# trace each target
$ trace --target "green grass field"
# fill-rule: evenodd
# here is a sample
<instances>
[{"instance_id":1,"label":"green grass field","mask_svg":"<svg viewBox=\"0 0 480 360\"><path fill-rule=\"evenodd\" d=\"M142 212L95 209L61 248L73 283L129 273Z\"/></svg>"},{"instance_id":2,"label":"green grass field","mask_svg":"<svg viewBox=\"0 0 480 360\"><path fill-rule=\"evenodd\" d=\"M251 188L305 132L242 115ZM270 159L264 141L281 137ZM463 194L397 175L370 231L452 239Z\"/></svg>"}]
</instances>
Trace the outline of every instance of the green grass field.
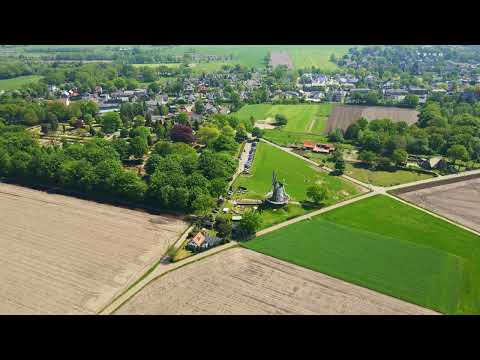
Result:
<instances>
[{"instance_id":1,"label":"green grass field","mask_svg":"<svg viewBox=\"0 0 480 360\"><path fill-rule=\"evenodd\" d=\"M348 49L354 46L349 45L333 45L311 46L305 45L300 47L297 46L287 47L287 51L292 59L295 68L306 68L315 67L324 70L334 70L337 68L336 64L330 62L330 57L332 53L339 57L340 57L347 53Z\"/></svg>"},{"instance_id":2,"label":"green grass field","mask_svg":"<svg viewBox=\"0 0 480 360\"><path fill-rule=\"evenodd\" d=\"M345 175L347 175L363 182L378 186L382 186L387 187L428 179L433 177L433 175L425 173L400 169L393 171L371 170L367 168L360 163L353 163L347 162L346 164ZM308 153L308 158L318 163L322 163L329 168L333 169L335 165L330 161L330 157L325 154L320 154Z\"/></svg>"},{"instance_id":3,"label":"green grass field","mask_svg":"<svg viewBox=\"0 0 480 360\"><path fill-rule=\"evenodd\" d=\"M232 54L234 58L232 62L241 64L250 67L264 67L264 59L270 51L277 51L284 50L288 52L296 69L314 66L324 70L333 70L337 66L329 61L330 56L333 52L338 56L344 55L351 46L347 45L180 45L167 50L171 53L181 54L192 49L200 53L215 55L228 55Z\"/></svg>"},{"instance_id":4,"label":"green grass field","mask_svg":"<svg viewBox=\"0 0 480 360\"><path fill-rule=\"evenodd\" d=\"M4 79L0 80L0 90L9 90L18 89L22 87L23 85L38 81L41 77L41 76L34 75L31 75L27 76L22 76L9 79Z\"/></svg>"},{"instance_id":5,"label":"green grass field","mask_svg":"<svg viewBox=\"0 0 480 360\"><path fill-rule=\"evenodd\" d=\"M308 133L304 133L288 132L283 130L277 129L265 129L263 137L268 140L278 145L283 146L288 146L294 144L302 144L306 140L310 140L318 142L326 142L326 137L322 135L317 135Z\"/></svg>"},{"instance_id":6,"label":"green grass field","mask_svg":"<svg viewBox=\"0 0 480 360\"><path fill-rule=\"evenodd\" d=\"M277 105L267 104L249 104L242 107L235 115L242 119L248 119L252 116L257 120L264 120L268 118L274 118L276 114L282 114L288 119L288 123L280 130L290 132L299 132L319 134L323 134L324 132L328 117L332 109L333 104L326 103L324 104Z\"/></svg>"},{"instance_id":7,"label":"green grass field","mask_svg":"<svg viewBox=\"0 0 480 360\"><path fill-rule=\"evenodd\" d=\"M480 237L387 196L378 195L350 205L336 209L316 217L311 220L306 220L260 237L244 244L249 248L389 295L447 314L480 314Z\"/></svg>"},{"instance_id":8,"label":"green grass field","mask_svg":"<svg viewBox=\"0 0 480 360\"><path fill-rule=\"evenodd\" d=\"M219 70L225 65L231 65L236 63L228 62L216 62L212 61L210 62L193 63L191 67L192 72L196 73L209 72L214 72ZM152 63L146 64L133 64L133 66L138 67L146 66L151 67L166 66L170 68L177 68L182 64L178 63L160 63L156 64Z\"/></svg>"},{"instance_id":9,"label":"green grass field","mask_svg":"<svg viewBox=\"0 0 480 360\"><path fill-rule=\"evenodd\" d=\"M314 168L306 162L270 145L261 142L257 144L257 149L250 176L246 176L242 175L238 177L233 186L245 186L249 192L241 197L255 199L264 199L265 194L271 190L272 173L274 170L278 173L278 177L280 181L284 182L286 191L291 197L291 201L304 202L307 200L306 191L309 186L316 183L324 185L329 191L329 197L325 200L324 205L329 205L358 194L359 192L355 186L338 177L332 176L327 173Z\"/></svg>"}]
</instances>

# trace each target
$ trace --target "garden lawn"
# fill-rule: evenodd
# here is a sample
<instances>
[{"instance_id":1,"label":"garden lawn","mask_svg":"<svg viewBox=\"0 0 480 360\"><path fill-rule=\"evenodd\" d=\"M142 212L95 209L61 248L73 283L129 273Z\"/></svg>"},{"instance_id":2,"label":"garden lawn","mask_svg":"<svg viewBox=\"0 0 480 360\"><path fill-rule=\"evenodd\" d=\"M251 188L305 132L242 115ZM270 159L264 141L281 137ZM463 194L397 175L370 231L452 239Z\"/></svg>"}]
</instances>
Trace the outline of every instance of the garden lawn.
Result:
<instances>
[{"instance_id":1,"label":"garden lawn","mask_svg":"<svg viewBox=\"0 0 480 360\"><path fill-rule=\"evenodd\" d=\"M263 142L258 142L257 149L250 176L240 175L235 182L234 186L243 186L247 188L247 194L242 194L241 198L260 199L264 199L266 193L271 192L272 182L272 171L277 171L279 181L284 182L286 191L291 197L291 201L304 202L307 200L306 192L308 187L313 184L318 183L326 187L329 194L323 205L330 205L358 194L359 190L352 184L340 178L316 169L311 165L304 161L294 156Z\"/></svg>"},{"instance_id":2,"label":"garden lawn","mask_svg":"<svg viewBox=\"0 0 480 360\"><path fill-rule=\"evenodd\" d=\"M261 104L252 104L246 105L239 110L235 115L242 119L248 120L252 116L257 120L264 120L268 118L274 118L276 114L281 114L287 117L288 123L280 129L283 131L323 134L325 130L327 120L332 108L333 104L326 103L324 104L313 104L283 105Z\"/></svg>"},{"instance_id":3,"label":"garden lawn","mask_svg":"<svg viewBox=\"0 0 480 360\"><path fill-rule=\"evenodd\" d=\"M244 244L248 248L393 296L446 314L480 314L480 237L447 222L386 196L378 195L331 211L318 216L264 235Z\"/></svg>"},{"instance_id":4,"label":"garden lawn","mask_svg":"<svg viewBox=\"0 0 480 360\"><path fill-rule=\"evenodd\" d=\"M0 90L9 90L18 89L22 87L23 85L31 83L38 81L41 77L42 76L34 75L30 75L28 76L21 76L9 79L4 79L0 80Z\"/></svg>"}]
</instances>

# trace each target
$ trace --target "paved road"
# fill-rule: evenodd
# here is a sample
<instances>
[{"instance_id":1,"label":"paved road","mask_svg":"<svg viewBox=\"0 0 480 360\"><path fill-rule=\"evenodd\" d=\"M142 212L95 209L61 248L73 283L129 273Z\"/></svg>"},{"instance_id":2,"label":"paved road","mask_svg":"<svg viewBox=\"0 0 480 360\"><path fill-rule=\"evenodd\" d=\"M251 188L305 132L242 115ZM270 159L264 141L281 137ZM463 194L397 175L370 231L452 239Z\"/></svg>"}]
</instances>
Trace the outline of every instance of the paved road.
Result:
<instances>
[{"instance_id":1,"label":"paved road","mask_svg":"<svg viewBox=\"0 0 480 360\"><path fill-rule=\"evenodd\" d=\"M245 164L248 160L248 155L250 151L252 144L248 142L246 142L243 150L240 156L239 160L239 164L236 171L228 185L229 189L236 179L243 171L245 167Z\"/></svg>"}]
</instances>

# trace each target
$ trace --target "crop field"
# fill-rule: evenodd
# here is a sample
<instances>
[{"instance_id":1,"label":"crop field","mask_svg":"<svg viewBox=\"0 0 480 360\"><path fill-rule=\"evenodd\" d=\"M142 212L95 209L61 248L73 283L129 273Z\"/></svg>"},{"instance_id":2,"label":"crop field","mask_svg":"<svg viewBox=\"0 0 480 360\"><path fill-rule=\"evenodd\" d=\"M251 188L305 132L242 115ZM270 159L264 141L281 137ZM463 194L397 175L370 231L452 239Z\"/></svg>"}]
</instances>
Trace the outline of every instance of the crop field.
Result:
<instances>
[{"instance_id":1,"label":"crop field","mask_svg":"<svg viewBox=\"0 0 480 360\"><path fill-rule=\"evenodd\" d=\"M169 215L161 216L34 190L7 184L0 183L0 284L0 314L95 314L155 263L186 228L186 222Z\"/></svg>"},{"instance_id":2,"label":"crop field","mask_svg":"<svg viewBox=\"0 0 480 360\"><path fill-rule=\"evenodd\" d=\"M364 288L267 256L241 248L233 248L214 255L169 273L153 281L117 310L115 314L124 315L159 314L247 314L251 315L288 314L434 314L434 312Z\"/></svg>"},{"instance_id":3,"label":"crop field","mask_svg":"<svg viewBox=\"0 0 480 360\"><path fill-rule=\"evenodd\" d=\"M306 45L299 47L297 46L287 47L288 52L293 61L295 69L315 67L325 71L334 70L337 68L336 64L330 62L330 57L332 53L339 57L341 57L346 54L349 48L354 47L350 45L329 45L313 46Z\"/></svg>"},{"instance_id":4,"label":"crop field","mask_svg":"<svg viewBox=\"0 0 480 360\"><path fill-rule=\"evenodd\" d=\"M372 106L342 105L339 105L334 107L328 119L326 127L327 132L334 131L337 127L345 131L350 125L361 117L364 117L369 120L389 118L394 122L406 121L409 125L418 121L418 111L411 109L390 107Z\"/></svg>"},{"instance_id":5,"label":"crop field","mask_svg":"<svg viewBox=\"0 0 480 360\"><path fill-rule=\"evenodd\" d=\"M270 60L271 66L274 68L281 65L285 66L289 69L292 69L293 67L292 61L289 55L286 51L272 51L270 55L271 59Z\"/></svg>"},{"instance_id":6,"label":"crop field","mask_svg":"<svg viewBox=\"0 0 480 360\"><path fill-rule=\"evenodd\" d=\"M244 105L235 115L242 119L250 119L251 115L256 120L261 120L274 119L276 114L281 114L287 117L288 123L280 130L287 132L297 132L319 134L323 134L326 126L327 120L332 109L332 104L324 103L326 104L289 105L255 104Z\"/></svg>"},{"instance_id":7,"label":"crop field","mask_svg":"<svg viewBox=\"0 0 480 360\"><path fill-rule=\"evenodd\" d=\"M272 172L276 171L278 175L278 179L284 183L286 192L291 196L291 200L299 202L303 202L307 200L306 193L308 187L313 184L318 183L326 187L329 191L329 195L324 205L330 205L350 197L359 193L359 190L352 184L338 177L332 176L325 172L315 168L304 161L283 151L261 141L257 146L255 157L250 175L240 175L235 182L233 186L246 186L248 193L243 197L253 199L264 199L266 193L271 190Z\"/></svg>"},{"instance_id":8,"label":"crop field","mask_svg":"<svg viewBox=\"0 0 480 360\"><path fill-rule=\"evenodd\" d=\"M259 237L245 244L247 248L318 271L361 286L446 314L480 314L480 237L449 223L386 196L377 195L328 212L309 220L303 221Z\"/></svg>"},{"instance_id":9,"label":"crop field","mask_svg":"<svg viewBox=\"0 0 480 360\"><path fill-rule=\"evenodd\" d=\"M211 61L209 62L192 63L190 67L194 73L210 72L214 72L219 70L225 65L230 65L235 64L231 62ZM180 67L181 63L157 63L159 64L151 63L146 64L132 64L136 67L141 67L145 66L150 67L166 66L170 68L176 68Z\"/></svg>"},{"instance_id":10,"label":"crop field","mask_svg":"<svg viewBox=\"0 0 480 360\"><path fill-rule=\"evenodd\" d=\"M340 57L347 53L348 49L353 46L347 45L183 45L175 46L167 51L173 53L182 54L186 51L194 50L199 53L214 55L233 55L233 63L239 63L245 66L252 67L262 67L266 65L264 59L268 56L269 52L279 52L283 51L287 52L291 59L295 69L315 67L325 70L332 70L336 68L335 64L330 62L329 60L332 53Z\"/></svg>"},{"instance_id":11,"label":"crop field","mask_svg":"<svg viewBox=\"0 0 480 360\"><path fill-rule=\"evenodd\" d=\"M404 199L419 206L446 217L465 226L480 232L480 178L457 182L449 184L441 185L404 193L398 196Z\"/></svg>"},{"instance_id":12,"label":"crop field","mask_svg":"<svg viewBox=\"0 0 480 360\"><path fill-rule=\"evenodd\" d=\"M9 79L4 79L0 80L0 90L12 90L21 88L23 85L38 81L41 77L42 76L34 75L30 75L28 76L21 76Z\"/></svg>"}]
</instances>

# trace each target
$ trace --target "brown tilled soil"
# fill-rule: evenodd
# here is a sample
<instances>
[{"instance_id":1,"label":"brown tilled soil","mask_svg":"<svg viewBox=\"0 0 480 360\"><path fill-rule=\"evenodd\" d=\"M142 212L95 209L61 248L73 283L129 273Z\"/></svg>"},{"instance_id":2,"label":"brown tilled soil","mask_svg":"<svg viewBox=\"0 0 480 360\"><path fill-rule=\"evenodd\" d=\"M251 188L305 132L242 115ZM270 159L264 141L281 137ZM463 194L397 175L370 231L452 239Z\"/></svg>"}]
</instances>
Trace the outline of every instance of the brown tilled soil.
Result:
<instances>
[{"instance_id":1,"label":"brown tilled soil","mask_svg":"<svg viewBox=\"0 0 480 360\"><path fill-rule=\"evenodd\" d=\"M234 248L180 268L153 281L117 310L115 314L435 314L434 312L370 290L255 252L241 248Z\"/></svg>"},{"instance_id":2,"label":"brown tilled soil","mask_svg":"<svg viewBox=\"0 0 480 360\"><path fill-rule=\"evenodd\" d=\"M0 183L0 314L93 314L109 303L117 293L121 292L156 261L166 251L168 244L174 242L186 228L186 222L171 216L160 216L59 195L50 194L22 187Z\"/></svg>"},{"instance_id":3,"label":"brown tilled soil","mask_svg":"<svg viewBox=\"0 0 480 360\"><path fill-rule=\"evenodd\" d=\"M349 127L348 126L357 120L361 117L364 117L369 120L388 118L395 122L404 121L410 124L417 122L418 118L418 113L416 110L400 108L390 107L363 106L351 105L338 105L333 108L328 120L326 132L328 133L338 128L345 130Z\"/></svg>"},{"instance_id":4,"label":"brown tilled soil","mask_svg":"<svg viewBox=\"0 0 480 360\"><path fill-rule=\"evenodd\" d=\"M289 55L286 51L278 51L276 52L271 52L271 58L270 63L271 61L271 66L274 68L280 65L286 65L288 69L292 69L293 67L293 63Z\"/></svg>"},{"instance_id":5,"label":"brown tilled soil","mask_svg":"<svg viewBox=\"0 0 480 360\"><path fill-rule=\"evenodd\" d=\"M406 200L452 220L474 230L480 232L480 177L468 180L437 186L431 186L431 187L399 194L398 196Z\"/></svg>"}]
</instances>

